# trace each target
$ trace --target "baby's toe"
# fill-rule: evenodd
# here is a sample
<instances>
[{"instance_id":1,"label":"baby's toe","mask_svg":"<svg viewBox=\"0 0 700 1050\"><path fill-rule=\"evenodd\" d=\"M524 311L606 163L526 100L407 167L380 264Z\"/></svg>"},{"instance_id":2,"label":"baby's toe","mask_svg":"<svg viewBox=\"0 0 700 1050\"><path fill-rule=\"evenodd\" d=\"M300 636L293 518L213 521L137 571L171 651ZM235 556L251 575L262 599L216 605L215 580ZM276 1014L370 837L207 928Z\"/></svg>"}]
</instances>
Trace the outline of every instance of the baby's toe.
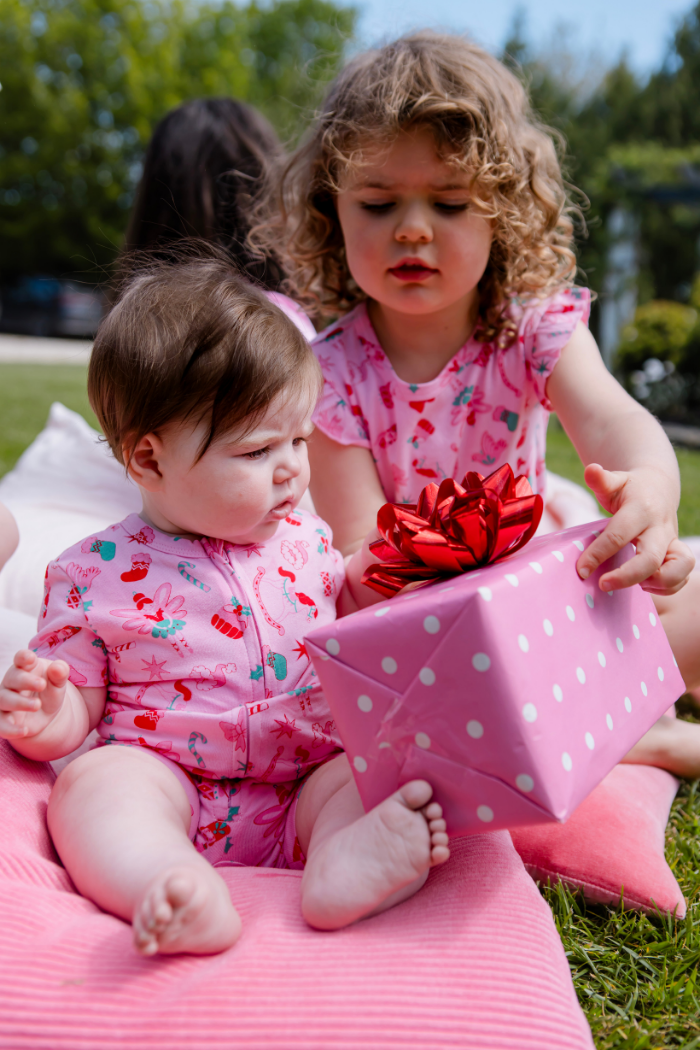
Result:
<instances>
[{"instance_id":1,"label":"baby's toe","mask_svg":"<svg viewBox=\"0 0 700 1050\"><path fill-rule=\"evenodd\" d=\"M423 808L422 812L425 818L429 821L440 819L443 815L443 811L441 805L437 802L433 801Z\"/></svg>"},{"instance_id":2,"label":"baby's toe","mask_svg":"<svg viewBox=\"0 0 700 1050\"><path fill-rule=\"evenodd\" d=\"M442 819L434 819L429 821L429 828L431 833L444 832L446 831L446 820Z\"/></svg>"},{"instance_id":3,"label":"baby's toe","mask_svg":"<svg viewBox=\"0 0 700 1050\"><path fill-rule=\"evenodd\" d=\"M450 857L450 851L448 846L443 844L433 844L431 850L431 865L434 866L444 863Z\"/></svg>"}]
</instances>

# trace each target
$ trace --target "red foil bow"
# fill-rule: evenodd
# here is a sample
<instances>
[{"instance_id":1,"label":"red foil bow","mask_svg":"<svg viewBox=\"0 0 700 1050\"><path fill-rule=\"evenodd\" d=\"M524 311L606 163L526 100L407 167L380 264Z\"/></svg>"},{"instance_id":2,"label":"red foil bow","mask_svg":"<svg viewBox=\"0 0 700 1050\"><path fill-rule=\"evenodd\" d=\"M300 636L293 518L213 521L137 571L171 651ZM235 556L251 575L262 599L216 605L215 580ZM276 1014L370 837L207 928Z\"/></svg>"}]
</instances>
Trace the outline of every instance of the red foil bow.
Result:
<instances>
[{"instance_id":1,"label":"red foil bow","mask_svg":"<svg viewBox=\"0 0 700 1050\"><path fill-rule=\"evenodd\" d=\"M422 489L417 505L385 504L378 513L376 525L383 538L370 543L370 549L380 560L382 564L373 564L364 573L361 581L388 599L408 585L423 586L445 576L460 574L495 561L522 548L535 533L543 511L542 497L533 493L525 475L515 476L507 463L485 478L477 472L467 472L460 485L450 478L443 480L439 487L433 482Z\"/></svg>"}]
</instances>

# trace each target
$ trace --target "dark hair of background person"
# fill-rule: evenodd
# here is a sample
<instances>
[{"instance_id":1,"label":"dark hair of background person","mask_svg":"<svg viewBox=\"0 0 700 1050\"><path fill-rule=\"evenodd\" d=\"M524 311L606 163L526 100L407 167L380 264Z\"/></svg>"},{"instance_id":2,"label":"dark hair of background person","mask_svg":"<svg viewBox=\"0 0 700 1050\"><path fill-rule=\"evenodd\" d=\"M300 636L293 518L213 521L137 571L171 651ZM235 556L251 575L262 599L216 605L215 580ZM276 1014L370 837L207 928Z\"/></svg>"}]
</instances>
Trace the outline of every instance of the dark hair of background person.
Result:
<instances>
[{"instance_id":1,"label":"dark hair of background person","mask_svg":"<svg viewBox=\"0 0 700 1050\"><path fill-rule=\"evenodd\" d=\"M208 98L187 102L168 113L156 126L145 155L143 172L117 268L117 286L128 278L131 270L130 259L146 254L167 261L173 247L184 239L198 238L224 247L241 272L266 290L277 291L285 276L282 266L274 256L255 256L246 245L254 197L259 193L271 164L281 156L282 148L276 133L266 119L251 106L230 98Z\"/></svg>"}]
</instances>

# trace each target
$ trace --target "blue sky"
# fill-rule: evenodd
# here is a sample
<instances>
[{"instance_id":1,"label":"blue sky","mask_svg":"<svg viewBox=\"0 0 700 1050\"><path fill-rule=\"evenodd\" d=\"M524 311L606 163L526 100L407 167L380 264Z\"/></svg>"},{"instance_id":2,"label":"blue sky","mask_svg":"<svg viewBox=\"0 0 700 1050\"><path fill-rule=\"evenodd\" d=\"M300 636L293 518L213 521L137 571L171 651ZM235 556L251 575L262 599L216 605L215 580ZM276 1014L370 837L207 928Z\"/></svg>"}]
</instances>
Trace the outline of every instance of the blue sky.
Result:
<instances>
[{"instance_id":1,"label":"blue sky","mask_svg":"<svg viewBox=\"0 0 700 1050\"><path fill-rule=\"evenodd\" d=\"M692 7L692 0L588 0L577 5L556 0L532 0L522 3L512 0L429 0L355 0L362 13L359 27L362 44L369 45L412 29L425 26L468 33L489 49L498 49L503 42L518 8L524 10L529 37L537 48L549 46L559 25L569 26L570 43L575 49L604 61L613 61L625 50L633 67L641 73L649 72L661 63L678 20Z\"/></svg>"}]
</instances>

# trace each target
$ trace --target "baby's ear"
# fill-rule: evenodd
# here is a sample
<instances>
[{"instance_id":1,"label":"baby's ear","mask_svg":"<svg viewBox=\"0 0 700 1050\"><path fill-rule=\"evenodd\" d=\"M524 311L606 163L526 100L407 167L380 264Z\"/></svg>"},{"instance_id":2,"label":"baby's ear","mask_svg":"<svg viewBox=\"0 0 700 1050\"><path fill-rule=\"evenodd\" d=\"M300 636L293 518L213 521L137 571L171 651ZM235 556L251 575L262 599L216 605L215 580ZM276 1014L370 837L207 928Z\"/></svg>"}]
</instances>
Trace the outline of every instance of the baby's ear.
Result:
<instances>
[{"instance_id":1,"label":"baby's ear","mask_svg":"<svg viewBox=\"0 0 700 1050\"><path fill-rule=\"evenodd\" d=\"M150 433L140 438L134 446L126 442L122 447L122 454L130 477L141 487L150 491L159 490L162 484L163 476L160 469L159 462L163 447L160 438L154 433Z\"/></svg>"}]
</instances>

